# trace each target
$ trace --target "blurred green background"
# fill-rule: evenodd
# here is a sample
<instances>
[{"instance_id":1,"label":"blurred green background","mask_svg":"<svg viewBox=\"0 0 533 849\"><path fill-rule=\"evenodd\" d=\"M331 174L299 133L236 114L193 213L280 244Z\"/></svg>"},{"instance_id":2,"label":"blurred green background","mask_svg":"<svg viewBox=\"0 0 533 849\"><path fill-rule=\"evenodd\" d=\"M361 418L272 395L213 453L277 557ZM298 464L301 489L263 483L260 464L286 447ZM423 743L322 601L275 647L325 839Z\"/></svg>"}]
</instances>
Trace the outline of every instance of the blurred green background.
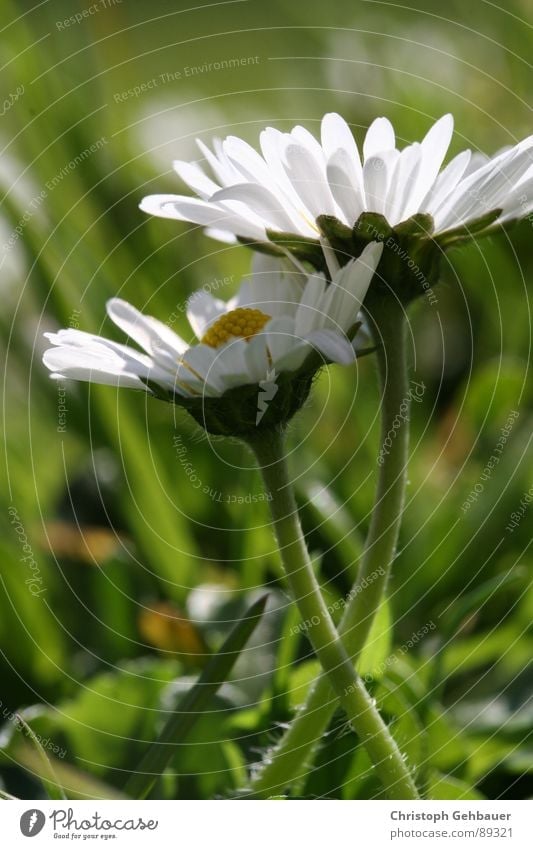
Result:
<instances>
[{"instance_id":1,"label":"blurred green background","mask_svg":"<svg viewBox=\"0 0 533 849\"><path fill-rule=\"evenodd\" d=\"M360 139L373 118L386 113L403 143L419 139L434 120L450 110L457 121L452 153L466 147L491 153L531 133L531 4L524 0L504 4L433 0L411 6L389 2L249 0L209 4L103 2L46 2L36 6L4 0L1 36L4 104L0 111L1 269L0 343L5 364L0 577L0 786L13 795L34 799L45 793L46 769L25 733L16 729L12 713L19 710L39 736L69 797L107 796L119 790L176 699L246 605L268 585L270 610L219 696L153 792L159 798L223 797L246 785L247 770L276 739L317 669L304 636L296 636L257 474L239 444L206 441L185 413L131 392L70 383L61 397L42 365L43 332L67 325L120 338L105 317L105 299L117 294L191 338L182 308L190 293L206 284L226 298L249 269L250 252L207 239L195 226L147 218L136 205L147 193L182 191L171 159L200 159L193 139L238 134L254 145L265 124L287 129L300 122L316 133L323 112L340 111ZM424 782L433 798L530 798L533 794L533 654L531 570L531 385L527 383L531 336L528 293L533 266L531 221L448 255L435 307L421 302L412 309L412 377L426 385L423 402L414 406L408 499L388 605L374 630L363 664L376 697L412 763L423 763ZM350 591L374 493L380 405L372 358L351 369L334 368L321 376L309 404L293 423L291 437L304 525L332 602ZM347 733L339 714L317 753L316 767L294 795L367 799L380 792L354 734ZM493 471L482 477L510 416L513 422ZM424 627L430 632L405 646Z\"/></svg>"}]
</instances>

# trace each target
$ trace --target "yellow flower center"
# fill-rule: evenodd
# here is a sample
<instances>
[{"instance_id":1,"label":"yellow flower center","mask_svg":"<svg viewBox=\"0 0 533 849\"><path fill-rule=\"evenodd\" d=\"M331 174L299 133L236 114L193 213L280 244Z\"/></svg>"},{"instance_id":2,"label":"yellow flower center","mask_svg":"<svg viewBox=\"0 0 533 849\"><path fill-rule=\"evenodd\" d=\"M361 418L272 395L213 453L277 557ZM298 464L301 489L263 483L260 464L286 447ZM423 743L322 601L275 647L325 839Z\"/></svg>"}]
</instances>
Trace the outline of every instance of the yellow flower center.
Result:
<instances>
[{"instance_id":1,"label":"yellow flower center","mask_svg":"<svg viewBox=\"0 0 533 849\"><path fill-rule=\"evenodd\" d=\"M206 332L201 339L201 343L216 348L224 344L234 337L240 337L247 340L259 333L270 319L270 316L257 309L249 308L238 308L221 316Z\"/></svg>"}]
</instances>

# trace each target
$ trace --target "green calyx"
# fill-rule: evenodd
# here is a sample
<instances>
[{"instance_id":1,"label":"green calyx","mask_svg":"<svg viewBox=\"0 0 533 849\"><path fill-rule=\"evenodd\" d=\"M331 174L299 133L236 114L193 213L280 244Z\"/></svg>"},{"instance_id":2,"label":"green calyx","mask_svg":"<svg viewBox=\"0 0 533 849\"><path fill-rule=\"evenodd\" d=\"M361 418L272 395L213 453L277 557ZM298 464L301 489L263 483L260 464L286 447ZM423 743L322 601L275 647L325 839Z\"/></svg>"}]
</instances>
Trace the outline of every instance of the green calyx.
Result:
<instances>
[{"instance_id":1,"label":"green calyx","mask_svg":"<svg viewBox=\"0 0 533 849\"><path fill-rule=\"evenodd\" d=\"M433 286L438 282L440 271L440 262L443 252L433 237L434 226L432 216L424 214L418 214L394 227L390 226L383 215L372 213L363 213L356 222L351 232L351 243L357 257L371 241L381 242L384 248L380 262L367 296L371 300L379 300L393 295L401 303L405 305L422 296L433 297ZM322 227L326 226L326 231L330 229L325 222L321 222Z\"/></svg>"},{"instance_id":2,"label":"green calyx","mask_svg":"<svg viewBox=\"0 0 533 849\"><path fill-rule=\"evenodd\" d=\"M358 219L351 230L330 216L321 216L317 221L322 233L335 251L340 264L344 264L353 257L358 257L370 242L381 242L385 248L367 296L367 300L379 301L392 295L405 305L422 296L434 298L433 287L438 281L443 251L433 236L434 228L432 216L424 214L418 214L393 228L382 214L365 212Z\"/></svg>"},{"instance_id":3,"label":"green calyx","mask_svg":"<svg viewBox=\"0 0 533 849\"><path fill-rule=\"evenodd\" d=\"M200 396L193 398L183 396L177 393L167 392L153 382L145 381L150 390L158 399L173 403L186 409L199 425L212 435L238 437L251 441L261 434L285 426L304 404L308 397L315 374L326 363L312 352L298 371L276 374L274 370L260 383L243 385L229 390L219 397Z\"/></svg>"},{"instance_id":4,"label":"green calyx","mask_svg":"<svg viewBox=\"0 0 533 849\"><path fill-rule=\"evenodd\" d=\"M261 383L234 388L216 398L185 399L184 407L205 430L214 435L239 437L251 441L260 434L285 426L304 404L308 397L311 387L314 373L299 373L272 374L271 378Z\"/></svg>"},{"instance_id":5,"label":"green calyx","mask_svg":"<svg viewBox=\"0 0 533 849\"><path fill-rule=\"evenodd\" d=\"M204 396L186 397L147 379L142 380L157 399L183 407L206 431L214 435L239 437L250 443L267 432L282 429L302 407L308 398L314 378L321 369L332 363L316 350L312 350L297 371L276 373L274 367L262 382L235 387L216 397ZM362 325L358 320L347 331L347 338L353 339ZM357 349L357 360L374 352L375 346Z\"/></svg>"},{"instance_id":6,"label":"green calyx","mask_svg":"<svg viewBox=\"0 0 533 849\"><path fill-rule=\"evenodd\" d=\"M435 234L433 218L430 214L419 213L392 227L382 214L365 212L360 215L353 227L349 227L334 216L328 215L319 216L316 221L321 234L329 243L335 252L340 265L345 265L350 259L359 257L365 247L372 241L382 242L384 246L382 257L369 291L370 300L378 301L391 294L405 305L418 298L425 296L433 303L436 299L432 290L439 280L441 259L446 251L492 232L493 226L501 214L501 209L494 209L483 216L465 225ZM269 242L244 242L254 249L283 257L289 251L301 261L309 262L314 268L327 274L327 268L323 251L319 240L295 234L267 231Z\"/></svg>"}]
</instances>

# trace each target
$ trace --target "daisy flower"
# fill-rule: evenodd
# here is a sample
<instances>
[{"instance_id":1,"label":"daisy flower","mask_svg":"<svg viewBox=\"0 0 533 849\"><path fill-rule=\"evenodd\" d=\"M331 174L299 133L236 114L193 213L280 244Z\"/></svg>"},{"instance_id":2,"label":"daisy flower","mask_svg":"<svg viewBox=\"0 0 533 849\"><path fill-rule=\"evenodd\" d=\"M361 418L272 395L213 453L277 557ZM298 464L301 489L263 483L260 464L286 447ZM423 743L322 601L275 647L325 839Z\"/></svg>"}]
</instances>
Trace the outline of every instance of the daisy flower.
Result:
<instances>
[{"instance_id":1,"label":"daisy flower","mask_svg":"<svg viewBox=\"0 0 533 849\"><path fill-rule=\"evenodd\" d=\"M252 398L253 411L244 402L239 411L239 428L256 421L258 385L266 382L283 384L287 392L281 393L276 405L292 416L297 399L292 378L310 377L324 363L350 364L355 358L354 335L357 328L359 311L382 252L382 245L372 242L358 259L341 268L334 266L331 282L322 274L307 275L299 265L290 271L274 258L256 255L252 277L242 283L236 296L225 302L202 290L188 300L187 317L197 340L190 345L160 320L141 314L135 307L120 299L111 299L106 306L109 317L139 348L75 329L44 334L53 345L43 355L44 363L56 380L73 379L142 390L186 407L194 414L201 408L204 419L206 403L219 413L215 402L230 394L233 402ZM251 393L241 393L243 387L251 387Z\"/></svg>"},{"instance_id":2,"label":"daisy flower","mask_svg":"<svg viewBox=\"0 0 533 849\"><path fill-rule=\"evenodd\" d=\"M417 215L427 215L428 232L438 235L461 228L479 229L478 221L487 222L489 226L524 216L533 208L533 136L485 161L468 150L461 152L442 168L453 133L453 117L446 114L431 127L422 141L398 149L392 124L386 117L377 118L367 130L361 155L349 126L339 114L327 113L322 120L320 142L303 127L297 126L288 134L269 127L260 134L261 153L234 135L214 142L213 152L199 140L198 145L211 174L197 164L180 161L174 163L175 171L198 197L168 194L145 196L140 205L145 212L162 217L194 222L207 228L210 235L227 241L242 240L264 242L277 233L293 234L306 239L317 239L324 232L320 220L324 215L351 229L364 213L378 213L393 228Z\"/></svg>"}]
</instances>

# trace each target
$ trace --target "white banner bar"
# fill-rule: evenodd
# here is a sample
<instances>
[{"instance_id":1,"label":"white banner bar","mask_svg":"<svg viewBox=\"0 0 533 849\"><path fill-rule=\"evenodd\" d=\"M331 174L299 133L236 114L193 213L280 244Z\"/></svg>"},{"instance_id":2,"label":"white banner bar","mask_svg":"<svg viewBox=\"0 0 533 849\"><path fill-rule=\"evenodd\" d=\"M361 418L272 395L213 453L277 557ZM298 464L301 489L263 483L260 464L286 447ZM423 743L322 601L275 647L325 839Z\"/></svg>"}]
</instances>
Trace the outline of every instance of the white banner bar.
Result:
<instances>
[{"instance_id":1,"label":"white banner bar","mask_svg":"<svg viewBox=\"0 0 533 849\"><path fill-rule=\"evenodd\" d=\"M227 849L287 849L294 846L309 849L333 849L337 847L367 847L375 849L391 846L425 849L429 847L497 847L519 849L533 849L533 801L487 802L432 802L338 801L334 800L289 802L279 801L76 801L63 803L41 801L8 801L0 804L0 822L3 846L7 849L18 847L59 847L69 841L84 845L132 847L189 847Z\"/></svg>"}]
</instances>

